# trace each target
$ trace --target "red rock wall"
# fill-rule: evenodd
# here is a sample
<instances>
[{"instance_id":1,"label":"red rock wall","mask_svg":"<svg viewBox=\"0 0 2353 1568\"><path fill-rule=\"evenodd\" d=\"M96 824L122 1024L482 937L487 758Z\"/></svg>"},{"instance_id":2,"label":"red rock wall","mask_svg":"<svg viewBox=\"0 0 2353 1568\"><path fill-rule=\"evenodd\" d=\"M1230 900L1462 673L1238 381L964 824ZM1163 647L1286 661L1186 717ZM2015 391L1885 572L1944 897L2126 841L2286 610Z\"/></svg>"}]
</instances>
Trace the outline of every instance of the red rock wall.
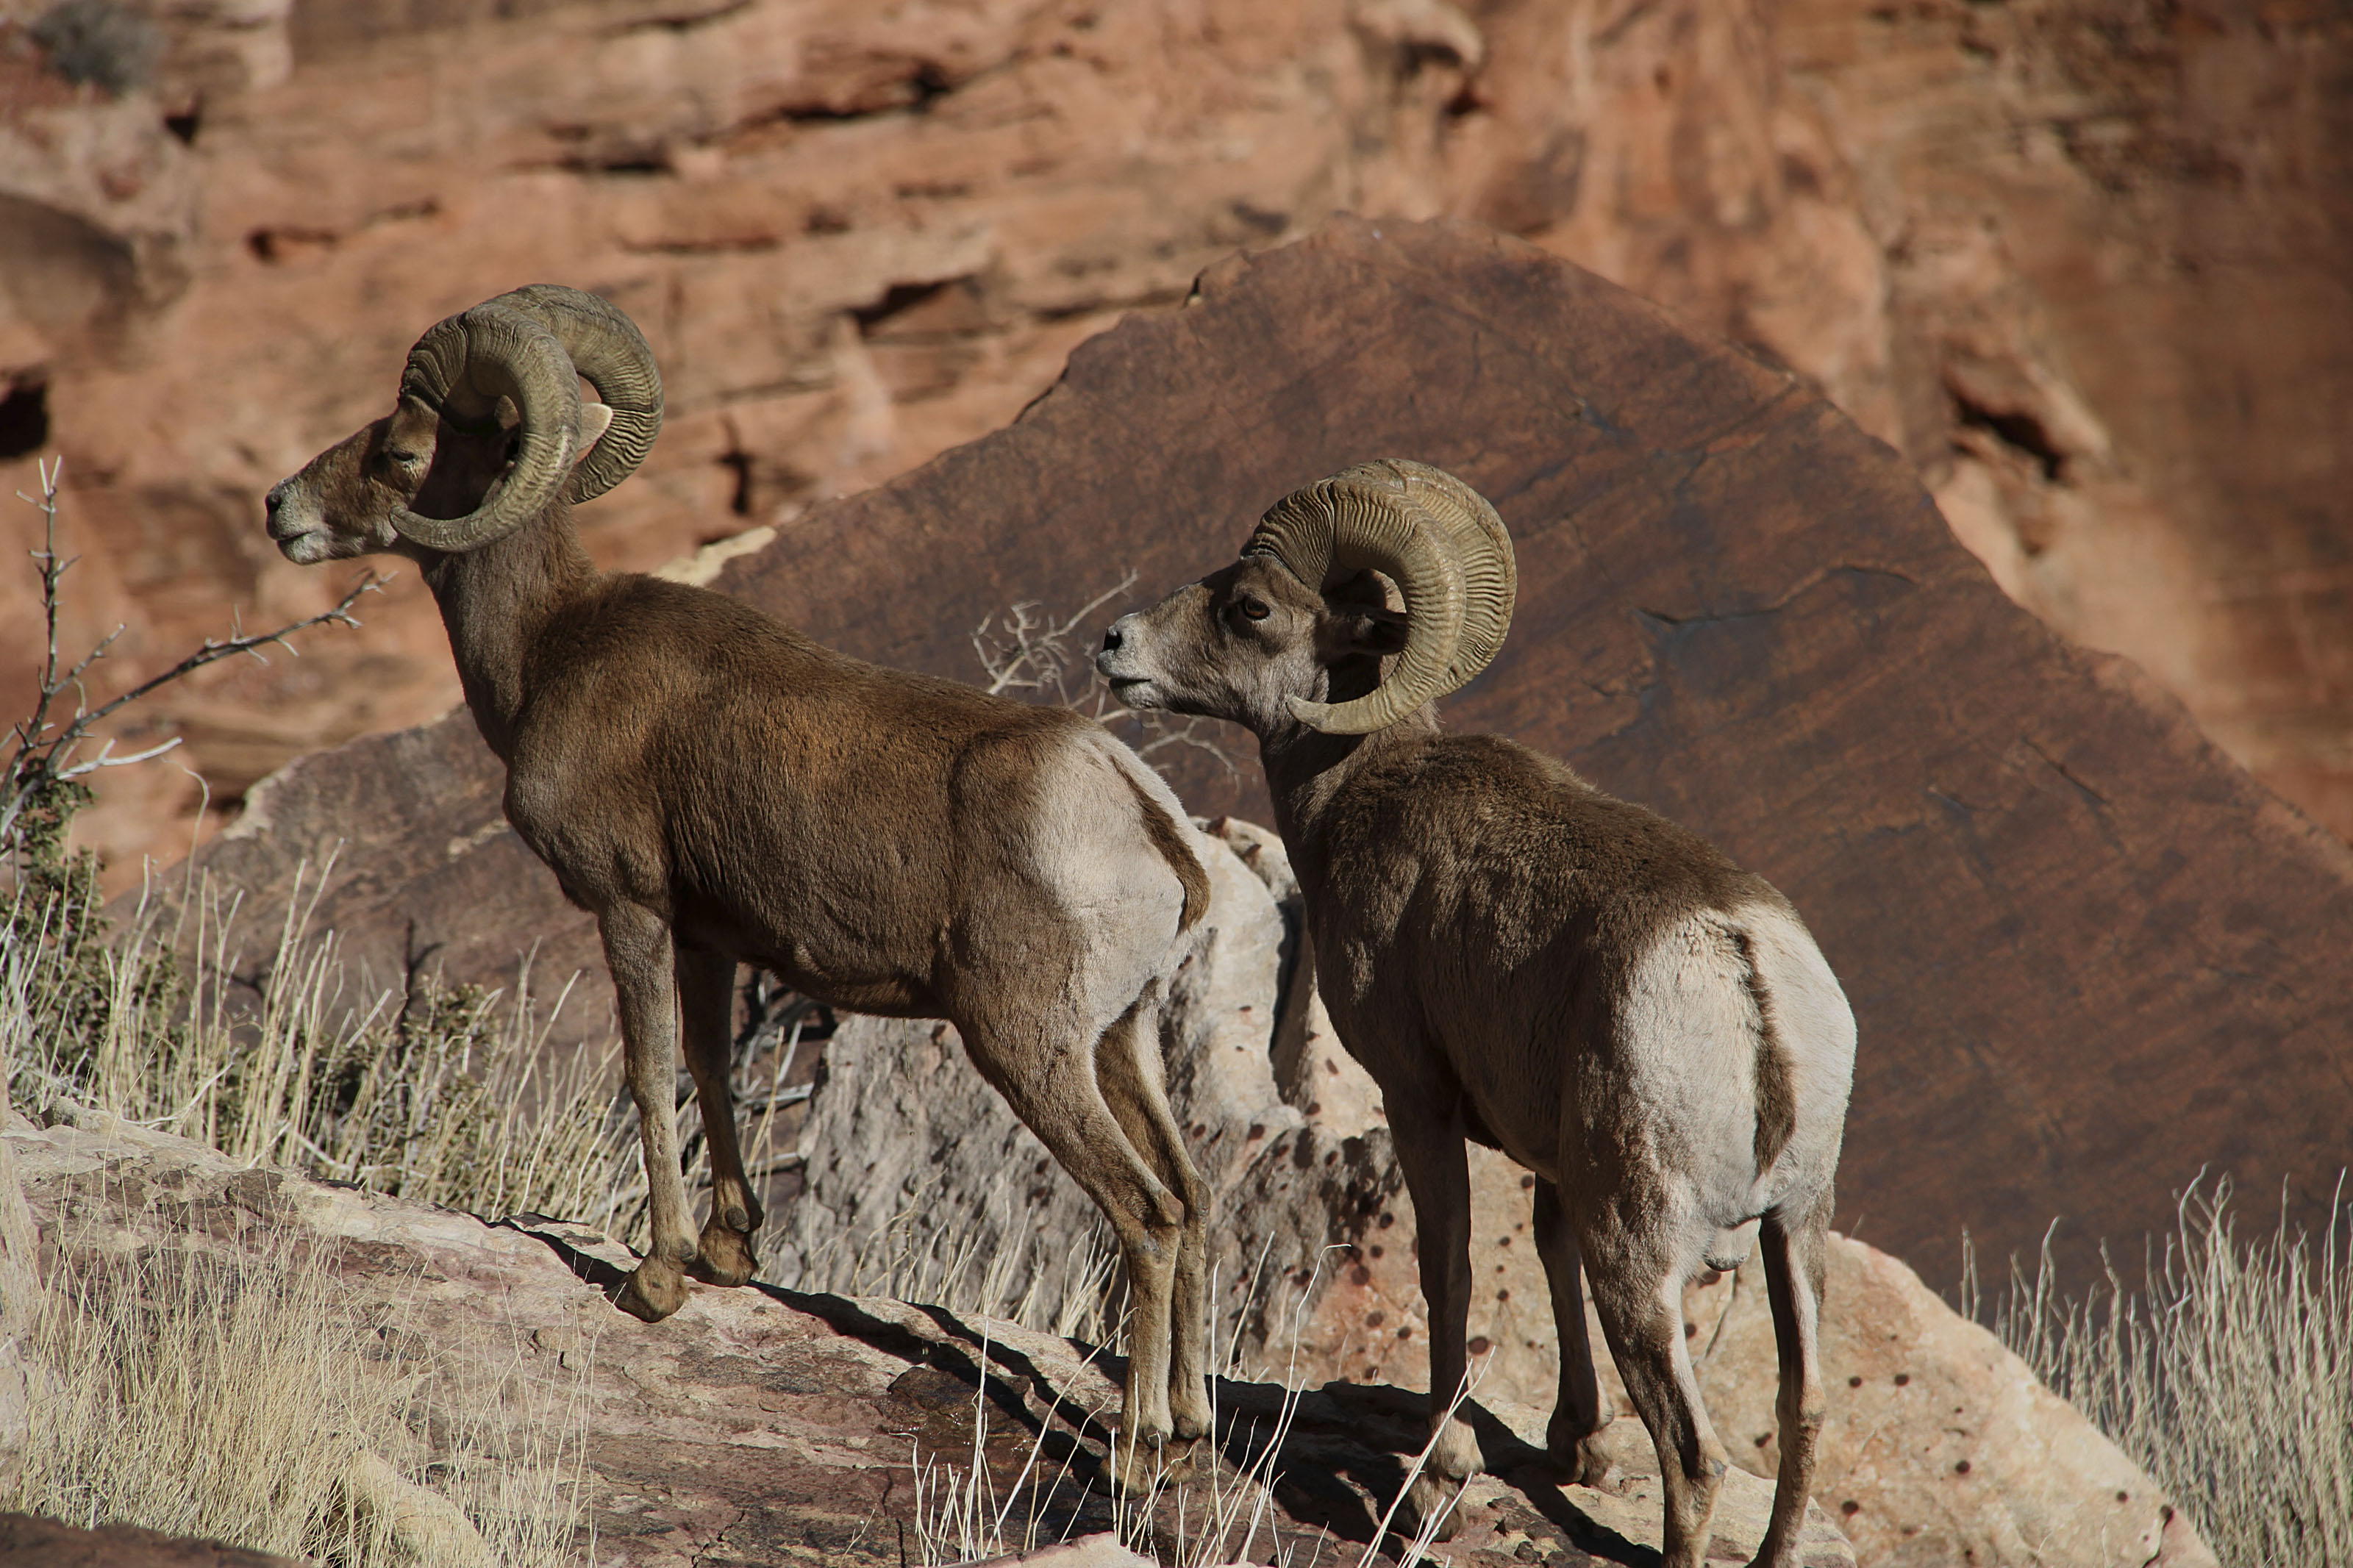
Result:
<instances>
[{"instance_id":1,"label":"red rock wall","mask_svg":"<svg viewBox=\"0 0 2353 1568\"><path fill-rule=\"evenodd\" d=\"M1129 310L1167 309L1217 257L1303 234L1334 210L1470 216L1523 234L1795 369L1920 465L1953 527L2018 599L2085 643L2131 653L2259 774L2343 831L2353 826L2346 425L2353 416L2353 303L2342 261L2353 220L2353 18L2324 4L2232 11L2109 0L1599 4L1578 0L1216 0L1152 6L1033 0L915 6L827 0L187 4L155 0L163 57L153 87L119 101L45 73L20 25L0 26L0 452L46 421L68 468L79 637L128 622L111 677L143 674L240 611L249 626L318 608L340 579L288 569L258 531L260 489L386 404L405 346L435 317L518 282L550 278L605 290L639 318L665 362L672 420L645 474L587 516L600 560L638 567L869 485L998 426L1052 382L1070 347ZM457 698L431 607L409 573L354 634L314 635L301 659L228 668L151 708L142 739L175 730L219 806L301 750L429 718ZM88 830L119 862L186 843L199 785L167 764L115 776ZM20 704L34 648L28 574L0 576L0 701ZM1072 608L1110 583L1054 576L1008 591ZM0 527L12 550L38 520L11 501ZM24 457L0 463L5 489L30 487Z\"/></svg>"}]
</instances>

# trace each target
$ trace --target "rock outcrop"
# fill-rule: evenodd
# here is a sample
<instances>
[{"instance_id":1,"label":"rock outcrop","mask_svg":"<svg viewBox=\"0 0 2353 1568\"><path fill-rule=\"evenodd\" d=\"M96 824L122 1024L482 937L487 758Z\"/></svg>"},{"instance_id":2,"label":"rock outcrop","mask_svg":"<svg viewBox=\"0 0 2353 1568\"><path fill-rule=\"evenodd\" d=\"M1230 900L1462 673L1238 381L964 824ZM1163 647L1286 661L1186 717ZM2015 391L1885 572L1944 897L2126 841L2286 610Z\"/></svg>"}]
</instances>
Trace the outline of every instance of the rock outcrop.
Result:
<instances>
[{"instance_id":1,"label":"rock outcrop","mask_svg":"<svg viewBox=\"0 0 2353 1568\"><path fill-rule=\"evenodd\" d=\"M752 1564L897 1564L918 1540L911 1460L969 1467L977 1444L1001 1503L1013 1497L1034 1450L1044 1540L1110 1528L1103 1471L1105 1414L1117 1405L1119 1364L1097 1349L934 1308L758 1288L696 1290L681 1312L659 1326L637 1323L606 1300L631 1259L601 1237L533 1215L499 1224L315 1183L290 1171L244 1169L194 1144L90 1121L92 1127L5 1127L52 1268L100 1236L114 1253L174 1247L257 1248L290 1235L327 1250L345 1310L391 1322L385 1364L403 1376L404 1343L430 1347L438 1366L498 1368L574 1393L560 1418L583 1425L599 1563L651 1568L716 1560ZM1269 1562L1272 1549L1363 1552L1419 1442L1419 1400L1394 1388L1342 1385L1288 1392L1280 1384L1220 1378L1219 1452L1196 1463L1227 1465L1226 1487L1282 1432L1281 1478L1251 1545L1238 1528L1214 1558ZM1655 1560L1658 1506L1636 1451L1620 1493L1548 1484L1540 1474L1540 1424L1531 1413L1488 1405L1476 1415L1492 1459L1511 1474L1475 1483L1451 1555L1484 1568L1519 1560L1568 1568ZM1762 1536L1770 1487L1736 1476L1718 1508L1718 1551L1746 1557ZM1814 1510L1806 1541L1809 1568L1852 1568L1855 1557L1828 1517ZM1206 1477L1184 1495L1194 1538L1203 1530ZM1177 1496L1172 1488L1156 1510L1157 1530L1174 1537Z\"/></svg>"},{"instance_id":2,"label":"rock outcrop","mask_svg":"<svg viewBox=\"0 0 2353 1568\"><path fill-rule=\"evenodd\" d=\"M83 1530L51 1520L18 1513L0 1513L0 1568L300 1568L299 1560L206 1542L174 1537L132 1526L112 1525L95 1530Z\"/></svg>"},{"instance_id":3,"label":"rock outcrop","mask_svg":"<svg viewBox=\"0 0 2353 1568\"><path fill-rule=\"evenodd\" d=\"M969 629L1074 572L1109 587L1134 571L1140 593L1181 583L1226 559L1271 498L1373 452L1413 453L1459 471L1495 500L1519 549L1522 593L1514 632L1491 670L1444 707L1450 724L1514 735L1708 836L1793 898L1851 994L1863 1041L1841 1183L1844 1220L1935 1279L1957 1279L1965 1228L1989 1258L2031 1251L2055 1215L2065 1258L2169 1226L2172 1192L2210 1165L2316 1216L2353 1111L2338 1058L2353 1000L2353 854L2268 795L2131 666L2074 649L2006 599L1953 540L1905 465L1786 373L1687 333L1659 310L1538 250L1465 226L1347 222L1300 244L1213 268L1185 310L1134 320L1081 347L1062 381L1011 426L886 486L823 509L722 569L716 583L851 654L955 677L973 673ZM505 981L533 942L543 981L577 962L602 985L586 924L499 821L497 770L459 716L306 759L264 791L251 829L210 849L206 867L267 909L340 841L343 880L317 912L382 977L426 953L459 978ZM1262 816L1255 766L1176 744L1154 752L1194 811ZM607 1003L589 987L577 1016L599 1024Z\"/></svg>"},{"instance_id":4,"label":"rock outcrop","mask_svg":"<svg viewBox=\"0 0 2353 1568\"><path fill-rule=\"evenodd\" d=\"M122 0L153 36L148 85L69 84L29 32L48 0L0 2L0 497L26 486L37 447L67 455L79 633L130 626L102 679L143 674L241 611L249 627L321 605L340 580L280 563L259 535L259 491L319 447L384 408L406 345L438 315L534 278L598 288L639 317L670 374L672 421L645 475L592 512L591 547L607 564L645 566L871 484L998 426L1051 383L1070 348L1126 310L1169 309L1217 256L1302 236L1341 208L1381 217L1467 216L1525 236L1784 363L1921 466L1956 527L2016 595L2069 634L2140 658L2236 756L2343 829L2348 755L2341 534L2353 331L2340 263L2353 219L2352 21L2327 5L2177 8L2076 0L2008 5L1692 0L1289 0L1181 9L1021 0L943 7L838 0ZM365 637L316 637L302 660L224 668L153 707L221 805L299 751L430 719L458 696L438 627L413 573L376 605ZM172 767L117 775L86 829L135 881L138 853L181 854L199 788ZM0 574L0 701L22 691L27 574ZM1056 570L1015 594L1075 606L1109 584ZM31 526L14 502L0 510L0 539Z\"/></svg>"}]
</instances>

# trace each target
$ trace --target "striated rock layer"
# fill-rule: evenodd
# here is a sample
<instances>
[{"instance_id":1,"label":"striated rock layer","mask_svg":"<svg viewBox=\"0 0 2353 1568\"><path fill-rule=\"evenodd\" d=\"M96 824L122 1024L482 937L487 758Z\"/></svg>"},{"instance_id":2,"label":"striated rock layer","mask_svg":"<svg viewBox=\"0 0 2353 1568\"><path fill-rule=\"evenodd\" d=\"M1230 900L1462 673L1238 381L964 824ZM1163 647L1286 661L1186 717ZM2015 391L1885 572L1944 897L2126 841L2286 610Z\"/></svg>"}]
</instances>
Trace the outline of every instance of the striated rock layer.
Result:
<instances>
[{"instance_id":1,"label":"striated rock layer","mask_svg":"<svg viewBox=\"0 0 2353 1568\"><path fill-rule=\"evenodd\" d=\"M1464 216L1522 235L1785 364L1920 466L1954 527L2014 595L2073 637L2133 655L2262 777L2343 831L2353 826L2353 644L2344 523L2353 397L2353 301L2342 260L2353 231L2353 16L2321 3L2232 8L2099 0L1212 0L1199 5L609 0L153 0L153 80L124 94L65 82L24 26L47 0L0 0L0 497L29 485L37 448L65 453L78 578L68 631L80 638L129 624L101 683L152 671L240 610L252 626L321 606L343 578L286 568L259 535L262 488L388 403L403 349L438 316L523 280L559 280L605 291L641 321L670 375L672 423L642 478L594 511L589 546L607 565L646 566L872 483L996 427L1051 383L1070 348L1128 310L1169 309L1218 256L1299 236L1344 207L1378 216ZM217 807L300 751L432 718L458 696L428 602L411 573L374 605L365 637L314 637L304 659L226 668L152 706L142 738L174 731ZM139 853L182 854L200 786L171 765L115 776L84 831L135 881ZM0 700L16 712L36 645L27 573L0 572ZM1011 594L1073 608L1109 584L1053 563ZM9 500L0 541L26 541L37 519Z\"/></svg>"}]
</instances>

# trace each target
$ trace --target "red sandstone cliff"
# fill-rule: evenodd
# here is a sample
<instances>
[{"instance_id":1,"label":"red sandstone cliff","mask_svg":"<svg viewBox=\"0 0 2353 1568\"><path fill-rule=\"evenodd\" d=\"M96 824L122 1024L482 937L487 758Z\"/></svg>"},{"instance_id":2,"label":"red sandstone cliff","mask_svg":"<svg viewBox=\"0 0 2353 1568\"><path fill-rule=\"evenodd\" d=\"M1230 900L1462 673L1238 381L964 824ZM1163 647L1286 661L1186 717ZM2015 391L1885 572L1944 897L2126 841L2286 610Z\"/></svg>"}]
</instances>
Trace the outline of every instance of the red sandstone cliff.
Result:
<instances>
[{"instance_id":1,"label":"red sandstone cliff","mask_svg":"<svg viewBox=\"0 0 2353 1568\"><path fill-rule=\"evenodd\" d=\"M29 488L31 447L64 452L79 571L72 632L130 623L112 677L149 669L241 608L248 626L318 607L340 580L287 568L259 532L259 491L386 403L405 346L435 317L520 281L555 279L607 291L646 326L670 376L671 423L644 475L586 516L606 563L640 567L874 482L998 426L1052 382L1070 347L1127 311L1170 307L1208 262L1303 233L1331 212L1468 216L1530 237L1793 368L1918 465L1956 531L2013 595L2071 637L2130 654L2176 691L2226 749L2341 832L2353 827L2353 568L2344 429L2353 406L2353 16L2323 4L2209 8L2109 0L1600 4L1574 0L1261 0L1145 6L1046 0L878 5L862 0L154 1L151 84L122 95L63 81L25 27L41 7L9 0L0 69L0 489ZM302 658L227 668L151 710L222 805L299 751L431 717L457 700L438 624L410 573L356 634L315 634ZM117 776L87 828L128 874L139 850L179 854L199 786L167 764ZM28 573L0 574L0 699L18 702L32 647ZM1021 592L1068 607L1108 584L1085 563ZM0 516L12 550L38 521L12 500Z\"/></svg>"}]
</instances>

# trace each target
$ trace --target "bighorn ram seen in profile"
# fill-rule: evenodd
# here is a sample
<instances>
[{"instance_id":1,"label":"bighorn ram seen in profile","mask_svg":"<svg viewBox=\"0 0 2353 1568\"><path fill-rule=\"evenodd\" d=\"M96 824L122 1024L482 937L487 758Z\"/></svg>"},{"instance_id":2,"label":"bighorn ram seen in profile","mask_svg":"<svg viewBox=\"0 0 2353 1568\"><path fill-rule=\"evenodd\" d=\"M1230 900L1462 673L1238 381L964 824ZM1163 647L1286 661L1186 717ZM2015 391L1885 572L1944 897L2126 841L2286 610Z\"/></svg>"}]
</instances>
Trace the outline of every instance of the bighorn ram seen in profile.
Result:
<instances>
[{"instance_id":1,"label":"bighorn ram seen in profile","mask_svg":"<svg viewBox=\"0 0 2353 1568\"><path fill-rule=\"evenodd\" d=\"M1780 1363L1778 1487L1759 1564L1796 1564L1823 1405L1816 1336L1832 1186L1852 1073L1854 1026L1839 985L1788 900L1691 832L1592 787L1561 763L1498 737L1441 735L1430 703L1479 673L1504 638L1516 584L1510 543L1493 508L1458 479L1417 462L1370 462L1285 497L1265 514L1238 562L1111 626L1097 665L1127 706L1231 719L1254 731L1304 905L1320 981L1339 1037L1379 1083L1419 1229L1419 1269L1430 1312L1433 1455L1413 1500L1427 1519L1482 1462L1472 1429L1446 1414L1465 1373L1469 1208L1465 1138L1501 1149L1535 1175L1534 1229L1553 1293L1562 1372L1547 1446L1580 1479L1599 1479L1603 1426L1580 1292L1581 1262L1612 1352L1662 1462L1667 1564L1699 1568L1725 1456L1703 1407L1682 1330L1682 1287L1702 1269L1733 1268L1759 1232Z\"/></svg>"},{"instance_id":2,"label":"bighorn ram seen in profile","mask_svg":"<svg viewBox=\"0 0 2353 1568\"><path fill-rule=\"evenodd\" d=\"M383 552L414 559L437 598L476 724L508 770L505 815L574 901L595 914L619 1000L628 1086L642 1118L652 1242L617 1300L650 1321L684 1303L687 1269L718 1285L748 1280L761 1209L743 1170L729 1083L732 985L738 962L762 964L807 994L854 1011L952 1020L977 1068L1107 1215L1122 1251L1135 1303L1120 1463L1153 1465L1165 1440L1207 1430L1205 1194L1165 1096L1157 1018L1180 936L1203 912L1209 889L1176 798L1155 772L1090 720L848 658L725 595L642 575L597 572L575 538L571 508L612 488L644 458L660 425L661 387L649 346L627 316L593 295L544 284L515 290L436 324L410 352L396 409L320 455L268 495L269 534L301 564ZM698 1239L681 1177L673 1095L681 1016L713 1166L712 1210Z\"/></svg>"}]
</instances>

